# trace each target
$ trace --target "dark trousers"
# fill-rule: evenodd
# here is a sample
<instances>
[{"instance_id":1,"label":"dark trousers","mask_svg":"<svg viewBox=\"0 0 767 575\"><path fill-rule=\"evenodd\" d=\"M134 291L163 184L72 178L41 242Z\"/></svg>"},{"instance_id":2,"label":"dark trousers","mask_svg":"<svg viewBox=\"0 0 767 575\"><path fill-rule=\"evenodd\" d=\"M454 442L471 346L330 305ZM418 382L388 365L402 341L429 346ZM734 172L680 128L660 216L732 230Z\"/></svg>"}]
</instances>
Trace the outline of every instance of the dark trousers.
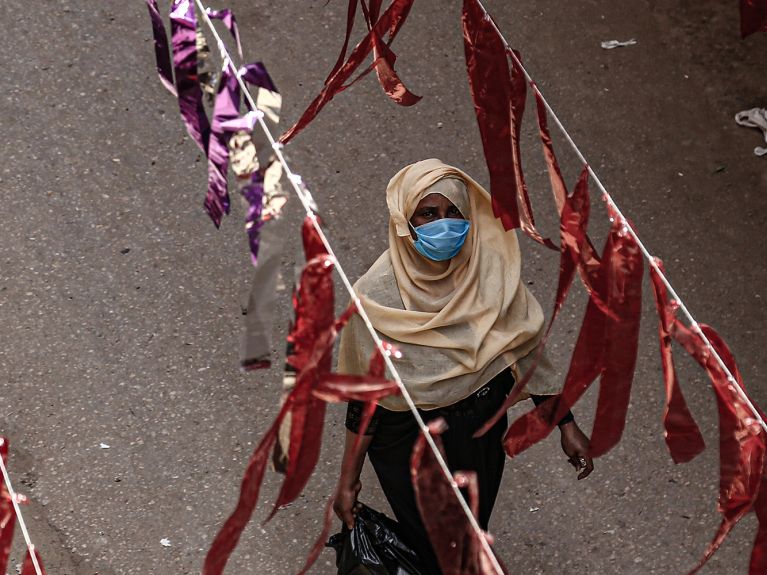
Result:
<instances>
[{"instance_id":1,"label":"dark trousers","mask_svg":"<svg viewBox=\"0 0 767 575\"><path fill-rule=\"evenodd\" d=\"M444 408L419 412L426 422L441 417L447 421L448 428L442 435L447 462L451 471L476 471L479 487L479 524L486 531L501 481L505 458L501 440L509 424L505 415L481 438L472 438L475 431L498 410L513 385L513 375L506 369L482 388L464 400ZM419 555L428 574L442 574L420 517L410 476L410 459L414 443L420 431L411 412L395 412L381 409L381 415L368 454L384 493L402 529L402 535Z\"/></svg>"}]
</instances>

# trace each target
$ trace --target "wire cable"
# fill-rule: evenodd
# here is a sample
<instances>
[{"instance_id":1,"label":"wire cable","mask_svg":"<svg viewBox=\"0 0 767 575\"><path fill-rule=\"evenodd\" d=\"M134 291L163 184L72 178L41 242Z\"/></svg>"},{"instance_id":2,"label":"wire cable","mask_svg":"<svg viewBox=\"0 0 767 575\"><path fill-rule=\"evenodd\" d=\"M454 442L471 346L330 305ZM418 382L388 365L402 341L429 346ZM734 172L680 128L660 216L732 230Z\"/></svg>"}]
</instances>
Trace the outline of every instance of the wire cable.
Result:
<instances>
[{"instance_id":1,"label":"wire cable","mask_svg":"<svg viewBox=\"0 0 767 575\"><path fill-rule=\"evenodd\" d=\"M627 231L635 241L645 258L666 287L670 295L689 322L691 327L709 349L713 357L727 377L729 383L750 410L752 414L763 430L767 433L767 424L759 411L754 405L699 325L658 264L655 257L648 250L624 215L568 132L551 106L548 102L527 70L514 52L483 4L481 0L476 0L492 24L497 34L504 44L508 54L523 73L533 89L540 97L545 107L572 149L579 159L587 168L590 175L601 192L605 201L609 203L616 215L625 225Z\"/></svg>"},{"instance_id":2,"label":"wire cable","mask_svg":"<svg viewBox=\"0 0 767 575\"><path fill-rule=\"evenodd\" d=\"M262 115L258 114L258 122L271 145L305 211L335 266L340 278L356 307L359 316L365 325L384 360L386 366L401 392L439 466L442 470L479 540L498 575L503 575L503 570L476 519L460 491L459 487L420 414L391 359L391 354L385 347L381 339L377 333L348 277L336 256L328 239L320 226L313 208L314 202L301 177L291 170L282 152L282 144L278 143L272 135ZM256 111L257 107L248 87L240 76L227 48L208 15L208 8L204 6L201 0L195 0L206 23L216 40L218 48L224 61L224 66L228 66L236 76L241 89L251 110Z\"/></svg>"}]
</instances>

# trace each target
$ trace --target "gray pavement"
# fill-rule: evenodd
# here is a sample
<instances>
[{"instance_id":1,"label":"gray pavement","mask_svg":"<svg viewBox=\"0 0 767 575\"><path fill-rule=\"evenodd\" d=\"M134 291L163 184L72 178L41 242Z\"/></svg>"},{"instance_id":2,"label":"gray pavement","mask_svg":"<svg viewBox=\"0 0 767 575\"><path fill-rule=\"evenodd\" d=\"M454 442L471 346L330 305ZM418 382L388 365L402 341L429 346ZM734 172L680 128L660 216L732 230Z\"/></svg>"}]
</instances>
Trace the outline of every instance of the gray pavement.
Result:
<instances>
[{"instance_id":1,"label":"gray pavement","mask_svg":"<svg viewBox=\"0 0 767 575\"><path fill-rule=\"evenodd\" d=\"M203 211L206 165L184 132L175 104L154 75L151 29L143 3L4 1L1 46L5 64L1 103L0 188L4 213L0 245L1 397L0 432L12 440L10 468L17 488L33 500L24 513L50 574L195 574L216 530L233 506L247 456L275 415L281 370L244 374L237 369L241 314L251 272L239 206L217 232ZM767 406L764 297L767 274L762 244L767 210L767 161L751 155L759 134L736 127L732 116L741 109L767 105L763 65L767 34L740 41L736 1L503 2L487 0L487 7L524 59L547 97L653 253L665 259L671 280L699 321L713 324L730 343L754 399ZM491 528L511 573L684 573L700 557L717 525L717 422L712 393L702 372L686 359L678 361L685 392L707 440L708 450L693 463L675 467L665 451L661 423L663 395L653 304L646 289L639 363L624 440L585 482L576 482L553 436L509 464ZM326 219L330 236L349 275L358 277L386 246L385 184L396 169L424 157L440 157L487 181L464 70L459 1L419 0L395 45L399 72L423 101L409 110L390 104L370 77L339 96L288 149L290 161L311 187ZM231 1L240 22L246 56L265 61L284 97L284 118L291 123L317 91L341 47L345 2ZM262 502L227 572L269 574L296 572L319 529L321 509L335 482L343 433L342 408L333 408L327 419L322 459L308 488L298 501L262 527L281 477L267 473ZM529 182L544 230L556 230L532 120L528 117L523 147ZM750 516L734 532L704 573L745 573L756 524ZM557 259L525 241L525 276L546 309L550 309ZM584 298L575 296L558 324L553 350L563 370L578 327ZM290 208L284 273L291 278L300 212L294 199ZM283 288L275 331L275 367L289 316L289 292ZM362 496L374 506L386 508L368 469ZM588 430L596 396L594 389L574 411ZM571 182L578 167L557 133L554 140ZM636 38L639 44L609 52L598 47L602 40ZM332 556L326 552L313 572L332 573ZM595 213L595 236L604 235L602 208Z\"/></svg>"}]
</instances>

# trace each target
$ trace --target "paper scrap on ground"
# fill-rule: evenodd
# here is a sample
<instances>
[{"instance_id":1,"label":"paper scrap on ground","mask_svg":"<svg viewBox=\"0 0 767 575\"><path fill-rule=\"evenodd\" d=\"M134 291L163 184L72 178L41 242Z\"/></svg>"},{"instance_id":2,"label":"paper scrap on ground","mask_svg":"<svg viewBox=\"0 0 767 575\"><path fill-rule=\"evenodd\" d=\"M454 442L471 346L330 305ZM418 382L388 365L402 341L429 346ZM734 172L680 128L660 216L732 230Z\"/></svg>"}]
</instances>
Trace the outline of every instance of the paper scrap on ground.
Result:
<instances>
[{"instance_id":1,"label":"paper scrap on ground","mask_svg":"<svg viewBox=\"0 0 767 575\"><path fill-rule=\"evenodd\" d=\"M754 108L738 112L735 116L735 120L737 124L744 127L748 127L760 129L763 133L765 142L767 143L767 109L763 108ZM767 156L767 147L760 147L758 146L754 148L754 154L758 156Z\"/></svg>"},{"instance_id":2,"label":"paper scrap on ground","mask_svg":"<svg viewBox=\"0 0 767 575\"><path fill-rule=\"evenodd\" d=\"M601 42L601 47L604 49L612 49L629 46L637 44L637 40L633 38L625 41L613 40L605 41Z\"/></svg>"},{"instance_id":3,"label":"paper scrap on ground","mask_svg":"<svg viewBox=\"0 0 767 575\"><path fill-rule=\"evenodd\" d=\"M160 540L160 544L165 547L170 547L171 545L171 543L169 539L168 538L164 538Z\"/></svg>"}]
</instances>

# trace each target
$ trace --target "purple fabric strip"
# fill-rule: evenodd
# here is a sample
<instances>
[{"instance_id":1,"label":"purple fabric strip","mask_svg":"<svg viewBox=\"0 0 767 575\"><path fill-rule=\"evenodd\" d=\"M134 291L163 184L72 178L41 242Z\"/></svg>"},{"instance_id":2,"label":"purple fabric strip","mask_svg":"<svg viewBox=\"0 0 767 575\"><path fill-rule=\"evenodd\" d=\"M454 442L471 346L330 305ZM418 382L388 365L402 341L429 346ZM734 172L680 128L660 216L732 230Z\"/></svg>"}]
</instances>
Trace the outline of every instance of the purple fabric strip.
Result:
<instances>
[{"instance_id":1,"label":"purple fabric strip","mask_svg":"<svg viewBox=\"0 0 767 575\"><path fill-rule=\"evenodd\" d=\"M262 175L258 171L253 174L251 183L244 187L241 192L243 196L248 202L249 206L246 218L245 226L248 237L252 263L255 267L258 262L258 257L260 237L260 231L263 224L262 215L264 188Z\"/></svg>"},{"instance_id":2,"label":"purple fabric strip","mask_svg":"<svg viewBox=\"0 0 767 575\"><path fill-rule=\"evenodd\" d=\"M242 59L243 55L237 23L233 13L230 9L214 10L208 8L207 11L208 18L221 20L230 32L235 40L240 59Z\"/></svg>"},{"instance_id":3,"label":"purple fabric strip","mask_svg":"<svg viewBox=\"0 0 767 575\"><path fill-rule=\"evenodd\" d=\"M262 62L254 62L240 68L239 73L243 80L251 85L266 89L272 92L279 93L266 69Z\"/></svg>"},{"instance_id":4,"label":"purple fabric strip","mask_svg":"<svg viewBox=\"0 0 767 575\"><path fill-rule=\"evenodd\" d=\"M193 3L189 0L174 0L172 5L170 14L174 72L181 116L187 128L189 135L206 155L210 136L210 125L203 106L201 89L198 81L197 68L196 25L196 16Z\"/></svg>"},{"instance_id":5,"label":"purple fabric strip","mask_svg":"<svg viewBox=\"0 0 767 575\"><path fill-rule=\"evenodd\" d=\"M243 131L252 132L256 123L260 117L264 117L262 111L251 111L246 114L235 119L221 122L220 126L222 130L229 132L234 132Z\"/></svg>"},{"instance_id":6,"label":"purple fabric strip","mask_svg":"<svg viewBox=\"0 0 767 575\"><path fill-rule=\"evenodd\" d=\"M162 83L168 91L175 96L177 95L173 80L169 43L165 27L157 5L156 0L146 0L147 6L152 24L155 47L156 62L157 72Z\"/></svg>"},{"instance_id":7,"label":"purple fabric strip","mask_svg":"<svg viewBox=\"0 0 767 575\"><path fill-rule=\"evenodd\" d=\"M226 130L223 124L239 119L240 97L240 88L236 77L227 65L222 72L214 107L211 135L208 150L208 189L204 205L205 209L217 227L219 228L223 214L229 214L230 202L227 186L227 182L229 158L228 141L231 136L231 132Z\"/></svg>"}]
</instances>

